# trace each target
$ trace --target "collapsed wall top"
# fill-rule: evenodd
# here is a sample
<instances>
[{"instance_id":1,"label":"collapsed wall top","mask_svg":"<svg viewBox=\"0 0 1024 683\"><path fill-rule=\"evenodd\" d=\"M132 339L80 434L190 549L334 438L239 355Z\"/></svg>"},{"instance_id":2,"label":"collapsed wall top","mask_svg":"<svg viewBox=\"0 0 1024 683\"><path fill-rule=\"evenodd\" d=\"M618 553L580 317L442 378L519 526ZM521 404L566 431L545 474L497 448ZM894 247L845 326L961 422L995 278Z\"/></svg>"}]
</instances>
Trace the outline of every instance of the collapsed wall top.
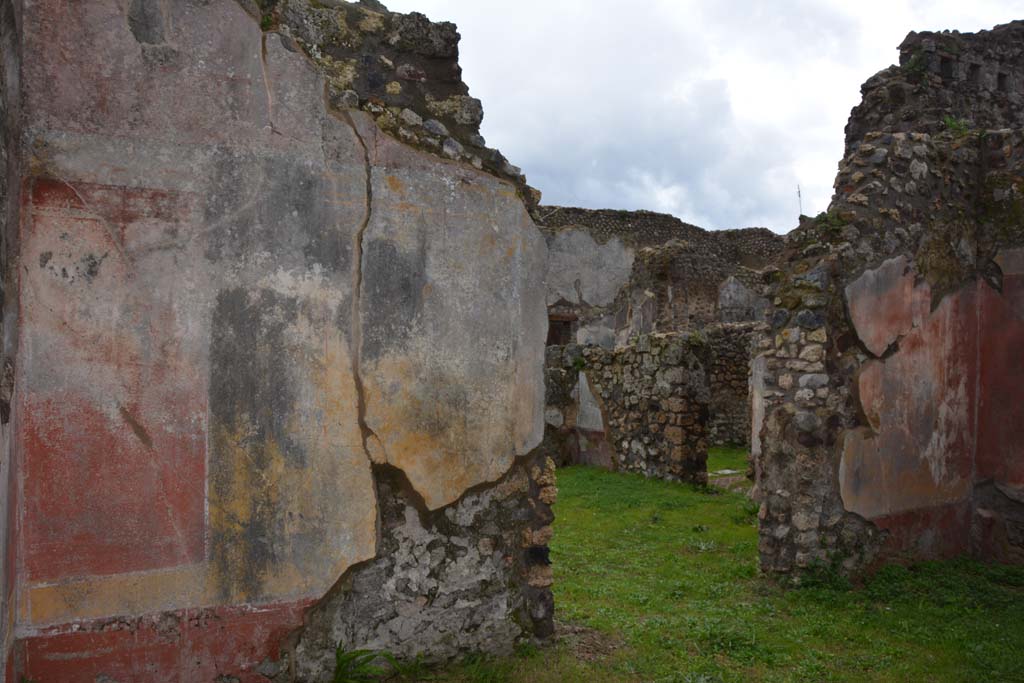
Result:
<instances>
[{"instance_id":1,"label":"collapsed wall top","mask_svg":"<svg viewBox=\"0 0 1024 683\"><path fill-rule=\"evenodd\" d=\"M246 0L252 12L257 13L265 29L275 29L299 45L316 62L327 81L330 104L341 109L360 109L372 115L380 128L399 137L403 142L451 159L462 160L514 183L521 198L532 208L539 200L540 192L528 186L520 169L509 162L498 150L489 148L479 129L484 114L480 100L469 95L469 89L462 80L458 57L459 33L451 22L432 22L418 11L407 14L391 13L380 2L347 2L343 0L261 0L261 9Z\"/></svg>"},{"instance_id":2,"label":"collapsed wall top","mask_svg":"<svg viewBox=\"0 0 1024 683\"><path fill-rule=\"evenodd\" d=\"M955 31L931 32L911 32L900 46L899 65L882 70L864 83L861 89L863 101L853 109L846 129L847 151L870 131L938 133L952 126L968 129L1024 128L1024 21L1018 20L989 30L963 34Z\"/></svg>"}]
</instances>

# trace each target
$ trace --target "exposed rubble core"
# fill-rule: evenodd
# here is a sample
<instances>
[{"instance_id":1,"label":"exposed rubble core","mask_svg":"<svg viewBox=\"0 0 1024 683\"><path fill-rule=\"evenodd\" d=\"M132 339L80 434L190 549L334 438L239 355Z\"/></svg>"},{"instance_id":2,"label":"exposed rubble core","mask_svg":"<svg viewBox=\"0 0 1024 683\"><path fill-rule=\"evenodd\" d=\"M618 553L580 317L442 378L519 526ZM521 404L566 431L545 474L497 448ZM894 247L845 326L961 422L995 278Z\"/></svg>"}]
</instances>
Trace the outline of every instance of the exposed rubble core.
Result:
<instances>
[{"instance_id":1,"label":"exposed rubble core","mask_svg":"<svg viewBox=\"0 0 1024 683\"><path fill-rule=\"evenodd\" d=\"M606 436L607 429L602 411L583 369L586 364L583 353L585 347L575 344L561 345L549 345L546 350L545 379L546 386L545 429L543 442L537 449L558 465L585 464L614 470L615 453Z\"/></svg>"},{"instance_id":2,"label":"exposed rubble core","mask_svg":"<svg viewBox=\"0 0 1024 683\"><path fill-rule=\"evenodd\" d=\"M1012 129L1024 128L1024 78L1020 71L1022 58L1019 34L1024 22L1015 21L992 30L971 34L952 32L911 32L899 47L899 65L889 67L870 78L862 87L863 100L853 111L846 128L847 151L863 141L867 133L878 131L935 134L944 132L952 126L954 131Z\"/></svg>"},{"instance_id":3,"label":"exposed rubble core","mask_svg":"<svg viewBox=\"0 0 1024 683\"><path fill-rule=\"evenodd\" d=\"M377 558L355 568L308 614L298 643L290 650L294 668L285 660L280 680L331 681L337 645L346 650L365 648L387 652L401 658L440 662L478 651L509 655L516 640L526 634L544 638L553 632L552 570L546 547L552 535L552 505L557 497L553 463L535 456L515 466L498 485L469 493L452 506L435 513L424 513L412 498L416 496L397 471L382 472L376 478L381 508L382 543ZM524 495L534 502L529 508L522 505ZM509 581L520 584L517 590L509 591Z\"/></svg>"},{"instance_id":4,"label":"exposed rubble core","mask_svg":"<svg viewBox=\"0 0 1024 683\"><path fill-rule=\"evenodd\" d=\"M279 668L280 646L299 638L305 612L357 566L380 575L399 572L394 510L403 495L425 516L434 588L405 603L400 618L414 622L441 609L432 600L474 593L490 606L485 619L445 624L456 645L439 649L432 631L416 628L397 650L443 658L472 650L506 651L518 638L550 634L551 601L545 543L554 493L552 474L528 454L541 440L543 420L544 242L524 205L522 179L462 154L447 154L448 138L468 140L481 115L458 76L455 28L371 4L282 2L265 15L236 0L98 0L86 3L7 1L0 16L5 43L6 267L4 400L10 399L10 441L0 468L17 495L3 496L18 529L4 553L3 645L8 680L263 680ZM377 68L361 64L369 55L430 70L406 84L410 100L375 101ZM386 119L390 106L431 107L437 122L451 133L435 150L426 136L410 139ZM383 633L365 620L377 600L381 622L394 626L389 593L374 592L336 607L359 610L364 630L346 634L345 647L363 647ZM472 544L488 572L487 586L466 582L462 542ZM474 523L475 504L515 525L497 535ZM351 61L357 102L337 90ZM381 473L407 481L400 493Z\"/></svg>"},{"instance_id":5,"label":"exposed rubble core","mask_svg":"<svg viewBox=\"0 0 1024 683\"><path fill-rule=\"evenodd\" d=\"M1017 22L974 34L911 34L901 48L901 66L884 70L864 84L865 102L855 109L847 129L847 144L829 212L805 221L789 237L788 259L773 286L772 334L761 341L759 404L758 492L761 498L760 553L764 569L785 573L822 563L857 572L882 559L943 557L969 552L981 557L1019 561L1024 480L1021 343L1024 338L1024 216L1020 195L1024 162L1020 74L1024 64L1024 23Z\"/></svg>"}]
</instances>

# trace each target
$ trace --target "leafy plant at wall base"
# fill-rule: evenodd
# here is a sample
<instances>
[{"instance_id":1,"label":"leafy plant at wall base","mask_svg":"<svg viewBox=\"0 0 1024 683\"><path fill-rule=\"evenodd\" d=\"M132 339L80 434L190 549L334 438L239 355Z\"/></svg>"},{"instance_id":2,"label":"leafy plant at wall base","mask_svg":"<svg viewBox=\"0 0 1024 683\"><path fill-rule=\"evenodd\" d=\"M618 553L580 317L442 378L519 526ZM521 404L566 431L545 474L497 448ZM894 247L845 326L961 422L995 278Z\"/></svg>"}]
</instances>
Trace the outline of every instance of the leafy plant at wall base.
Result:
<instances>
[{"instance_id":1,"label":"leafy plant at wall base","mask_svg":"<svg viewBox=\"0 0 1024 683\"><path fill-rule=\"evenodd\" d=\"M831 556L828 562L817 560L807 567L801 578L797 587L807 589L821 589L840 592L850 590L852 586L848 577L842 572L842 558L838 554Z\"/></svg>"},{"instance_id":2,"label":"leafy plant at wall base","mask_svg":"<svg viewBox=\"0 0 1024 683\"><path fill-rule=\"evenodd\" d=\"M428 681L435 680L435 677L431 671L431 665L424 660L422 655L417 655L412 661L406 662L400 662L386 653L383 656L394 669L393 677L403 681Z\"/></svg>"},{"instance_id":3,"label":"leafy plant at wall base","mask_svg":"<svg viewBox=\"0 0 1024 683\"><path fill-rule=\"evenodd\" d=\"M389 672L374 664L379 658L391 663L395 660L390 654L367 650L345 650L343 644L339 644L336 650L336 662L332 683L357 683L378 680L387 675Z\"/></svg>"}]
</instances>

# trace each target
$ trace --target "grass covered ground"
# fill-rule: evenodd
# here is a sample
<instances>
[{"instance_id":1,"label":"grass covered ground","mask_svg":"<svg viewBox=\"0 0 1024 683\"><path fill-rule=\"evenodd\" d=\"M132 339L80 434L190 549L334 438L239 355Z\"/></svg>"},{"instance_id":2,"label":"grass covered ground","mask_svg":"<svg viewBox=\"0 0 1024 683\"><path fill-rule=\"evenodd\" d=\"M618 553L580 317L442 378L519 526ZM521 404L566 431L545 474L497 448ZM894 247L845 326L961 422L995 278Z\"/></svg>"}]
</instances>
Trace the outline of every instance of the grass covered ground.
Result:
<instances>
[{"instance_id":1,"label":"grass covered ground","mask_svg":"<svg viewBox=\"0 0 1024 683\"><path fill-rule=\"evenodd\" d=\"M555 538L551 546L555 572L556 614L563 632L557 644L540 650L527 647L509 659L475 659L436 675L441 681L589 682L622 681L702 682L753 681L1024 681L1024 569L982 564L964 560L885 569L861 588L852 589L834 576L823 574L810 587L783 591L758 575L756 563L756 522L754 506L741 494L703 492L692 487L580 467L560 469ZM711 468L745 469L745 454L719 451L711 459Z\"/></svg>"},{"instance_id":2,"label":"grass covered ground","mask_svg":"<svg viewBox=\"0 0 1024 683\"><path fill-rule=\"evenodd\" d=\"M718 447L709 449L707 464L707 469L709 473L724 470L732 470L745 473L748 467L748 453L746 449L730 447Z\"/></svg>"}]
</instances>

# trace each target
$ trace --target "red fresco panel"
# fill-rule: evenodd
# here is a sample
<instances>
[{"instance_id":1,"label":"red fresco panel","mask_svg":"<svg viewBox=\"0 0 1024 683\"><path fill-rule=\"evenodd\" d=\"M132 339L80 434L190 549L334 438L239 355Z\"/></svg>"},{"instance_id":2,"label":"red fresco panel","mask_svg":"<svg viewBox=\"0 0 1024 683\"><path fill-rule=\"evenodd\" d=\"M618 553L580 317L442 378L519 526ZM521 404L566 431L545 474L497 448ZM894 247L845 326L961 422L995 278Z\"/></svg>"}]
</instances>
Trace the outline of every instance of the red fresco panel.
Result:
<instances>
[{"instance_id":1,"label":"red fresco panel","mask_svg":"<svg viewBox=\"0 0 1024 683\"><path fill-rule=\"evenodd\" d=\"M23 409L25 455L25 567L32 581L54 580L70 576L111 574L178 565L200 560L203 554L203 455L189 439L150 429L152 447L147 446L125 425L117 425L93 406L70 397L61 402L26 402Z\"/></svg>"},{"instance_id":2,"label":"red fresco panel","mask_svg":"<svg viewBox=\"0 0 1024 683\"><path fill-rule=\"evenodd\" d=\"M914 560L951 558L968 553L970 548L971 510L969 500L947 505L917 509L876 518L872 520L874 524L890 533L879 561L905 556Z\"/></svg>"},{"instance_id":3,"label":"red fresco panel","mask_svg":"<svg viewBox=\"0 0 1024 683\"><path fill-rule=\"evenodd\" d=\"M148 262L128 261L123 255L162 229L174 227L189 216L188 199L154 190L36 181L31 194L32 219L25 238L26 273L23 277L21 336L27 359L21 371L26 379L18 407L19 440L23 448L24 523L22 544L28 581L51 581L73 576L111 574L180 565L200 561L204 553L204 506L206 381L180 331L187 323L179 321L173 289L161 294L160 282L149 281Z\"/></svg>"},{"instance_id":4,"label":"red fresco panel","mask_svg":"<svg viewBox=\"0 0 1024 683\"><path fill-rule=\"evenodd\" d=\"M976 331L976 289L974 284L946 297L931 315L899 340L899 350L885 359L867 364L858 379L858 392L862 407L877 435L870 440L849 442L858 445L843 457L846 470L843 495L846 508L871 519L919 509L926 510L970 497L972 487L977 354Z\"/></svg>"},{"instance_id":5,"label":"red fresco panel","mask_svg":"<svg viewBox=\"0 0 1024 683\"><path fill-rule=\"evenodd\" d=\"M277 660L282 641L301 624L303 614L311 601L255 608L225 607L185 610L135 619L105 620L71 627L62 627L22 641L24 678L41 683L94 683L103 676L113 680L136 683L188 683L219 680L218 675L243 683L264 683L268 679L254 671L265 659Z\"/></svg>"},{"instance_id":6,"label":"red fresco panel","mask_svg":"<svg viewBox=\"0 0 1024 683\"><path fill-rule=\"evenodd\" d=\"M1024 399L1024 318L1021 314L1024 309L1024 274L1004 275L1002 295L987 286L982 285L980 375L980 405L976 464L978 481L991 479L1024 487Z\"/></svg>"}]
</instances>

